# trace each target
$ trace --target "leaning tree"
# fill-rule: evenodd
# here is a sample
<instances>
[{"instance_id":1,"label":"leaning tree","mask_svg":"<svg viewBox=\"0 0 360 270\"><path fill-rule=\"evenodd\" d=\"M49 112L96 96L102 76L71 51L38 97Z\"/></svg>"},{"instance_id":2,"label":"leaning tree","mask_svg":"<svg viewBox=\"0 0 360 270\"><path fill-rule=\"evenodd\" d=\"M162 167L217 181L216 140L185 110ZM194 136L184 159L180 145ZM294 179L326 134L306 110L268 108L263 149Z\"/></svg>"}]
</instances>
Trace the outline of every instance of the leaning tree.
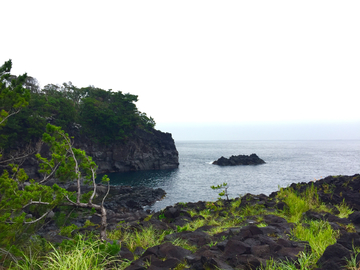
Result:
<instances>
[{"instance_id":1,"label":"leaning tree","mask_svg":"<svg viewBox=\"0 0 360 270\"><path fill-rule=\"evenodd\" d=\"M62 205L94 209L101 217L100 237L103 241L106 236L106 210L104 206L104 201L109 191L109 180L106 175L101 179L108 184L108 190L101 203L96 205L93 201L96 195L97 184L95 183L97 166L83 150L74 148L70 136L59 127L48 124L43 135L43 142L49 145L49 153L43 156L39 153L36 154L39 164L42 177L39 181L31 180L19 164L13 162L21 159L16 157L7 159L0 155L0 162L2 166L0 174L0 252L16 260L16 257L12 255L18 246L29 238L55 207ZM0 139L1 137L1 126L5 126L8 118L17 113L28 104L30 93L23 85L27 78L26 74L16 77L10 75L12 63L9 59L0 69ZM45 184L52 178L68 181L75 181L78 190L73 194L56 184L50 186ZM93 185L92 192L83 196L81 189L82 183ZM22 160L26 157L22 156Z\"/></svg>"}]
</instances>

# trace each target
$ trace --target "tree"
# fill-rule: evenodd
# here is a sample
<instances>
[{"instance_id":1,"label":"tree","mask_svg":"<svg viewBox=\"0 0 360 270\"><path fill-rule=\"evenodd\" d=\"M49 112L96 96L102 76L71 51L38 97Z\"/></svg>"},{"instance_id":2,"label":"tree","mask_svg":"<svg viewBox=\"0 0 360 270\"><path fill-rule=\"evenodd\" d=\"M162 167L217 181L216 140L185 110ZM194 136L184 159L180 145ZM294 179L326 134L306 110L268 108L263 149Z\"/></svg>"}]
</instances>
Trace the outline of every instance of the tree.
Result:
<instances>
[{"instance_id":1,"label":"tree","mask_svg":"<svg viewBox=\"0 0 360 270\"><path fill-rule=\"evenodd\" d=\"M3 125L8 118L13 115L19 113L22 108L28 105L28 102L30 98L30 90L23 88L23 85L26 81L27 75L26 73L22 75L15 78L11 78L10 72L12 67L12 61L10 60L3 64L0 68L0 126Z\"/></svg>"},{"instance_id":2,"label":"tree","mask_svg":"<svg viewBox=\"0 0 360 270\"><path fill-rule=\"evenodd\" d=\"M107 91L97 88L92 87L82 88L85 93L86 93L80 103L78 120L80 125L82 126L82 131L94 141L107 144L112 142L115 140L123 140L132 134L140 122L140 118L135 104L133 103L137 101L137 95L124 94L120 91L117 92Z\"/></svg>"},{"instance_id":3,"label":"tree","mask_svg":"<svg viewBox=\"0 0 360 270\"><path fill-rule=\"evenodd\" d=\"M43 175L42 181L36 182L32 180L28 181L28 176L20 166L7 162L7 166L0 175L0 252L15 259L12 253L15 248L14 244L18 245L29 238L36 229L45 219L50 212L58 205L67 205L85 208L92 208L100 212L102 218L100 235L102 240L106 238L106 210L104 206L104 201L109 191L109 179L105 175L102 180L108 184L108 191L100 205L93 203L97 186L95 182L97 165L82 150L73 148L70 138L60 127L48 124L42 140L50 146L49 158L36 154L40 162L40 171ZM0 68L0 104L1 112L0 125L5 125L8 118L18 113L23 108L28 105L29 91L21 86L26 78L26 74L10 80L11 59ZM44 184L52 177L70 181L75 180L77 184L77 192L71 193L55 184L51 187ZM81 179L93 186L93 191L89 194L81 194Z\"/></svg>"},{"instance_id":4,"label":"tree","mask_svg":"<svg viewBox=\"0 0 360 270\"><path fill-rule=\"evenodd\" d=\"M13 243L21 243L29 238L37 227L56 206L63 205L67 205L77 207L94 209L100 212L101 220L100 235L101 241L106 238L107 215L104 205L104 201L109 191L109 178L105 175L101 180L108 184L108 190L100 205L92 203L95 197L97 185L95 181L97 167L90 157L86 155L84 151L79 149L73 148L69 136L59 127L49 124L43 136L44 142L50 145L50 158L43 157L39 154L36 155L40 162L40 171L43 175L43 179L39 183L32 180L27 184L24 183L29 179L24 170L13 164L9 164L10 170L5 170L0 177L0 246L5 248L0 248L0 252L6 253L13 247ZM69 192L55 184L51 187L44 185L51 177L55 177L60 180L75 180L77 184L77 192L74 194ZM93 191L89 194L81 194L81 183L82 179L93 186Z\"/></svg>"},{"instance_id":5,"label":"tree","mask_svg":"<svg viewBox=\"0 0 360 270\"><path fill-rule=\"evenodd\" d=\"M100 236L103 241L106 237L106 233L107 219L106 210L104 206L104 201L109 192L109 179L105 174L101 181L108 184L108 190L102 201L101 205L95 204L93 202L94 197L95 199L97 184L95 183L97 166L92 160L92 158L86 155L85 151L71 147L73 146L68 134L64 132L61 128L50 124L48 124L46 130L47 132L42 136L45 143L50 145L51 159L44 158L39 154L36 155L41 162L41 168L39 171L44 174L44 179L39 182L42 183L46 182L53 174L57 179L70 181L75 179L77 186L76 199L71 198L67 192L63 194L67 202L63 204L79 207L94 209L100 211L101 219ZM93 190L86 202L82 202L81 183L82 178L87 183L93 185Z\"/></svg>"},{"instance_id":6,"label":"tree","mask_svg":"<svg viewBox=\"0 0 360 270\"><path fill-rule=\"evenodd\" d=\"M17 77L10 74L12 66L12 61L8 59L0 68L0 129L3 128L9 118L14 115L19 113L22 109L28 105L30 97L30 91L22 86L26 81L27 77L26 73L22 75ZM8 136L0 133L0 147L6 143ZM24 152L18 154L16 159L20 159L30 153L27 148ZM4 161L1 161L3 149L0 148L0 164L4 164ZM10 159L14 162L14 156Z\"/></svg>"}]
</instances>

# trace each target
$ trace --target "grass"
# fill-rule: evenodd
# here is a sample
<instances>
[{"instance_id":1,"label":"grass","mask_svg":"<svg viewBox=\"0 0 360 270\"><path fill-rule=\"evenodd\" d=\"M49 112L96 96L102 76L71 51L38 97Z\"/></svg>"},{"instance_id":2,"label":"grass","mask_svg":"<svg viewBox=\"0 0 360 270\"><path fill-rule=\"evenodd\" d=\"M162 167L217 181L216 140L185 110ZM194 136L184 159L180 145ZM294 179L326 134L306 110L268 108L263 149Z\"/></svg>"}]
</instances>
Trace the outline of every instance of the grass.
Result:
<instances>
[{"instance_id":1,"label":"grass","mask_svg":"<svg viewBox=\"0 0 360 270\"><path fill-rule=\"evenodd\" d=\"M199 228L203 226L208 224L208 221L204 219L197 219L195 220L190 222L183 226L182 227L178 226L177 230L178 232L187 231L194 231Z\"/></svg>"},{"instance_id":2,"label":"grass","mask_svg":"<svg viewBox=\"0 0 360 270\"><path fill-rule=\"evenodd\" d=\"M292 234L295 238L304 241L308 241L312 249L312 252L316 255L316 259L319 259L325 250L327 246L335 244L336 240L339 236L339 231L334 231L331 226L327 221L321 221L323 220L316 221L312 220L308 222L306 227L302 224L297 224L295 228L293 229Z\"/></svg>"},{"instance_id":3,"label":"grass","mask_svg":"<svg viewBox=\"0 0 360 270\"><path fill-rule=\"evenodd\" d=\"M286 220L289 222L295 223L295 227L291 233L292 240L308 241L312 251L311 254L301 253L297 263L286 261L276 262L272 260L268 260L266 268L261 268L265 270L276 269L314 269L316 263L328 246L334 244L339 236L339 231L334 231L328 222L320 220L315 221L313 220L303 220L303 213L304 213L310 210L320 212L331 212L320 200L318 196L317 190L313 185L311 185L302 193L295 192L292 188L281 188L277 195L277 199L283 201L287 206L284 210L273 213L288 219ZM335 207L340 211L339 217L346 217L353 212L344 202L342 204Z\"/></svg>"},{"instance_id":4,"label":"grass","mask_svg":"<svg viewBox=\"0 0 360 270\"><path fill-rule=\"evenodd\" d=\"M24 260L19 261L17 265L10 266L9 269L24 270L46 269L51 270L87 270L94 269L92 270L109 269L121 269L122 261L116 259L108 254L105 250L105 245L98 240L91 240L93 239L86 240L80 233L74 241L68 241L67 244L56 247L50 244L52 250L45 255L47 256L41 256L39 252L23 256Z\"/></svg>"},{"instance_id":5,"label":"grass","mask_svg":"<svg viewBox=\"0 0 360 270\"><path fill-rule=\"evenodd\" d=\"M114 240L121 241L123 246L124 245L133 253L138 246L144 249L157 245L160 245L163 241L165 236L173 232L174 231L161 231L157 230L150 226L140 230L132 231L124 229L123 231L121 230L114 231L109 233L108 236L109 239Z\"/></svg>"},{"instance_id":6,"label":"grass","mask_svg":"<svg viewBox=\"0 0 360 270\"><path fill-rule=\"evenodd\" d=\"M282 261L275 261L272 259L268 260L266 266L259 269L263 270L297 270L299 269L304 270L308 270L313 269L313 264L314 259L312 254L307 254L303 252L299 254L298 262L293 262L288 260Z\"/></svg>"},{"instance_id":7,"label":"grass","mask_svg":"<svg viewBox=\"0 0 360 270\"><path fill-rule=\"evenodd\" d=\"M357 256L358 256L360 252L359 248L353 248L353 253L350 258L351 259L347 259L347 265L346 269L353 270L360 270L360 262L357 262Z\"/></svg>"},{"instance_id":8,"label":"grass","mask_svg":"<svg viewBox=\"0 0 360 270\"><path fill-rule=\"evenodd\" d=\"M339 205L337 205L335 206L340 213L339 212L338 217L343 218L349 218L347 217L355 211L349 207L345 202L343 199L343 202Z\"/></svg>"},{"instance_id":9,"label":"grass","mask_svg":"<svg viewBox=\"0 0 360 270\"><path fill-rule=\"evenodd\" d=\"M263 205L256 204L254 205L247 205L243 208L237 213L238 215L244 217L255 216L263 214L265 214L267 211L264 207Z\"/></svg>"},{"instance_id":10,"label":"grass","mask_svg":"<svg viewBox=\"0 0 360 270\"><path fill-rule=\"evenodd\" d=\"M278 193L277 198L282 200L287 206L284 213L287 218L288 222L294 223L298 223L302 218L302 214L310 210L321 211L325 211L329 212L329 211L324 204L322 204L318 196L317 190L314 185L310 185L303 194L298 194L291 188L280 188L280 191Z\"/></svg>"},{"instance_id":11,"label":"grass","mask_svg":"<svg viewBox=\"0 0 360 270\"><path fill-rule=\"evenodd\" d=\"M178 239L173 240L171 243L176 246L179 246L183 248L192 251L190 252L195 252L197 249L197 247L188 243L188 241L184 239L176 238Z\"/></svg>"}]
</instances>

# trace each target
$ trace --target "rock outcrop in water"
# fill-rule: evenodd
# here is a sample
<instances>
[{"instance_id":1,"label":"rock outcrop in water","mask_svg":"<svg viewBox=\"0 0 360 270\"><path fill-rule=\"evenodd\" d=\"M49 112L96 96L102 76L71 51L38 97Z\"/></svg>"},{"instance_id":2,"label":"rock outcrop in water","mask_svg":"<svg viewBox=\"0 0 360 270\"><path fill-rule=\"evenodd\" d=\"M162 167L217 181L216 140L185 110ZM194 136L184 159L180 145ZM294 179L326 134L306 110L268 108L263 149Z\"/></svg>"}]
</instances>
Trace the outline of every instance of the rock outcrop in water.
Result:
<instances>
[{"instance_id":1,"label":"rock outcrop in water","mask_svg":"<svg viewBox=\"0 0 360 270\"><path fill-rule=\"evenodd\" d=\"M232 157L228 158L222 157L212 163L213 164L221 166L227 166L246 165L256 165L263 164L266 162L265 161L261 159L255 154L251 154L250 156L246 155L230 156Z\"/></svg>"}]
</instances>

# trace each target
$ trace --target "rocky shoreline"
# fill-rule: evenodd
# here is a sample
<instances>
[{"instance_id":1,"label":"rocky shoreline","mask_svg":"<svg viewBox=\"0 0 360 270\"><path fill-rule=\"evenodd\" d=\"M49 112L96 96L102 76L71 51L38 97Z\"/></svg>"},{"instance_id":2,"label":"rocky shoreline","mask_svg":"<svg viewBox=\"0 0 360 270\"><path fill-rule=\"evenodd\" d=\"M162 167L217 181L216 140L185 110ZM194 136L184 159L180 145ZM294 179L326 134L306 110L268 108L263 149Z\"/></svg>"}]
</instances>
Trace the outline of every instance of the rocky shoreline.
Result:
<instances>
[{"instance_id":1,"label":"rocky shoreline","mask_svg":"<svg viewBox=\"0 0 360 270\"><path fill-rule=\"evenodd\" d=\"M145 190L141 188L122 187L114 189L112 196L117 199L123 198L124 201L115 205L111 198L107 204L109 208L109 230L123 230L140 231L146 228L151 228L156 231L170 232L165 237L162 244L144 249L138 249L131 251L124 245L118 255L119 259L133 261L126 269L130 270L141 269L171 269L184 262L192 269L257 269L265 266L269 259L288 261L298 264L299 254L312 252L310 245L305 241L299 241L290 236L295 224L274 214L278 211L286 211L289 206L278 197L279 192L274 192L268 196L263 194L257 195L247 194L239 198L214 202L179 203L154 213L141 210L141 206L164 195L161 190ZM293 184L288 188L299 194L306 191L310 187L315 187L320 199L329 211L323 212L308 211L302 214L301 220L317 220L327 221L333 229L339 232L339 236L334 244L328 246L316 263L318 269L344 269L347 262L354 254L354 249L360 248L360 174L351 176L330 176L314 182ZM335 206L346 203L354 211L346 218L337 217L338 211ZM204 212L211 214L211 223L192 230L187 226L193 222L204 220ZM223 231L214 233L219 219L226 219L234 225ZM183 240L195 247L194 252L174 244L174 242ZM250 212L244 217L239 217L235 213L246 209L264 209L255 214ZM79 230L79 232L86 230L96 230L96 226L101 221L94 216L90 220L95 226ZM58 242L65 237L58 237Z\"/></svg>"},{"instance_id":2,"label":"rocky shoreline","mask_svg":"<svg viewBox=\"0 0 360 270\"><path fill-rule=\"evenodd\" d=\"M133 262L127 270L140 269L144 262L151 260L151 264L160 269L168 269L185 259L192 269L256 269L261 266L265 266L268 259L297 261L300 252L312 252L308 242L296 241L289 238L290 232L294 227L294 223L288 223L285 219L275 215L267 214L262 217L262 222L268 226L258 227L259 216L249 216L243 221L241 226L237 226L220 233L213 235L208 234L214 226L204 226L192 232L180 232L166 236L167 241L178 238L186 240L200 248L194 253L167 243L147 249L141 257ZM360 247L360 175L349 176L329 177L316 182L294 184L290 187L299 192L303 191L312 184L319 189L319 197L330 208L334 208L334 205L344 202L350 205L354 211L348 218L340 218L336 216L336 208L333 214L309 211L303 214L303 219L320 220L328 221L334 230L339 230L340 235L335 244L328 246L317 263L319 269L344 269L346 263L354 253L354 248ZM202 216L189 216L188 211L192 209L198 211L206 209L206 201L197 203L179 204L168 207L161 212L155 213L149 221L142 221L137 225L142 227L153 226L159 229L170 228L175 229ZM241 198L237 198L228 202L229 204L241 199L240 208L257 205L262 206L267 210L284 209L288 206L280 201L275 200L277 191L267 196L263 194L257 195L247 194ZM352 233L345 230L349 224L353 224L355 229ZM159 221L159 216L163 214L164 218ZM159 259L166 257L165 262ZM333 189L329 192L328 185Z\"/></svg>"}]
</instances>

